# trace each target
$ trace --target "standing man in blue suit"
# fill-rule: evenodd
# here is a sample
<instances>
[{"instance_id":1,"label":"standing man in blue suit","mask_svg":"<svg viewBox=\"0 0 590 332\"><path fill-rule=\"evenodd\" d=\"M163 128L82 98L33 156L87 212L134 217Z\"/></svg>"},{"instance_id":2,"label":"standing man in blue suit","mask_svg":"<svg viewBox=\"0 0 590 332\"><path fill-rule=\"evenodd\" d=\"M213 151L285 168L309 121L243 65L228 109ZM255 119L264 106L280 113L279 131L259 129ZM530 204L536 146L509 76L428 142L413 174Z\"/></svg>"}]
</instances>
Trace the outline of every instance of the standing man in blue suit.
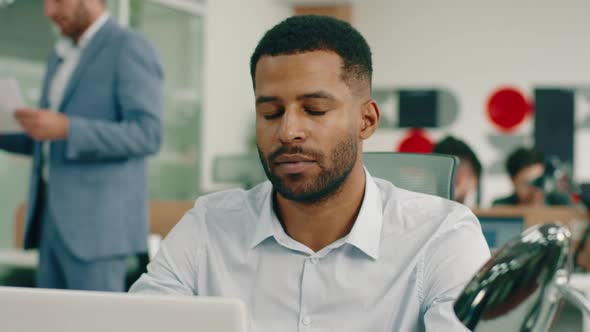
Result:
<instances>
[{"instance_id":1,"label":"standing man in blue suit","mask_svg":"<svg viewBox=\"0 0 590 332\"><path fill-rule=\"evenodd\" d=\"M158 151L162 140L162 70L156 51L145 38L136 33L118 26L108 15L101 0L44 0L45 13L59 28L63 36L49 56L39 109L18 109L15 115L26 134L0 136L0 147L11 152L32 155L33 164L25 238L25 248L39 248L40 256L37 280L39 287L118 291L125 291L126 258L130 255L146 251L148 230L147 217L147 200L146 157Z\"/></svg>"}]
</instances>

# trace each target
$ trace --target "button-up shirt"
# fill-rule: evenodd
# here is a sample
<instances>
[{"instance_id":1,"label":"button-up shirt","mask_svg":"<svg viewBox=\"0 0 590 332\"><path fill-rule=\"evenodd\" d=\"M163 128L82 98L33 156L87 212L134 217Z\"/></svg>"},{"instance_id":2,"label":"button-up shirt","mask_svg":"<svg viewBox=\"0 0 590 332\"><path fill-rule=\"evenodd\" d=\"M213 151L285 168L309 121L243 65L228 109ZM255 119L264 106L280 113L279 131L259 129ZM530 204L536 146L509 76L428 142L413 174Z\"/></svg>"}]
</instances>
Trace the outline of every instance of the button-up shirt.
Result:
<instances>
[{"instance_id":1,"label":"button-up shirt","mask_svg":"<svg viewBox=\"0 0 590 332\"><path fill-rule=\"evenodd\" d=\"M90 42L92 38L108 19L110 15L105 12L91 24L81 36L75 45L71 39L64 37L59 40L55 47L55 52L60 60L60 63L55 72L52 78L48 93L49 111L59 112L59 108L63 99L66 88L80 60L82 51ZM47 182L49 174L49 159L50 144L44 141L43 146L44 159L43 178Z\"/></svg>"},{"instance_id":2,"label":"button-up shirt","mask_svg":"<svg viewBox=\"0 0 590 332\"><path fill-rule=\"evenodd\" d=\"M456 318L451 305L479 267L485 263L490 254L477 219L465 206L437 197L403 190L384 180L373 178L366 172L365 195L354 225L349 234L316 252L292 238L285 232L274 211L272 184L266 182L248 191L234 190L211 194L198 199L195 205L174 228L163 242L160 250L148 267L148 271L132 287L131 292L238 297L246 303L251 320L252 331L310 332L331 331L467 331Z\"/></svg>"}]
</instances>

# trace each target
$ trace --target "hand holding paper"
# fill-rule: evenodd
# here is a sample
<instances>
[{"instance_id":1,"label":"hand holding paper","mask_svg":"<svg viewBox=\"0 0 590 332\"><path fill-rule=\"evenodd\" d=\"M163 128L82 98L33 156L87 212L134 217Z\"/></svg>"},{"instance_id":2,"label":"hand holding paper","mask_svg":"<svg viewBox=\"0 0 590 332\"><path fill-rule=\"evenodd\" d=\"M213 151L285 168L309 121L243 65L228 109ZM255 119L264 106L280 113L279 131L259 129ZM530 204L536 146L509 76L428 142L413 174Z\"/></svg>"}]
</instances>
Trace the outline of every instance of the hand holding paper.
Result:
<instances>
[{"instance_id":1,"label":"hand holding paper","mask_svg":"<svg viewBox=\"0 0 590 332\"><path fill-rule=\"evenodd\" d=\"M66 116L57 112L52 112L48 110L38 109L18 108L14 114L15 118L25 131L25 133L34 139L39 141L65 139L68 133L68 126L69 122Z\"/></svg>"},{"instance_id":2,"label":"hand holding paper","mask_svg":"<svg viewBox=\"0 0 590 332\"><path fill-rule=\"evenodd\" d=\"M25 106L18 84L15 79L0 79L0 133L21 133L23 130L14 117L14 113L17 108L21 108Z\"/></svg>"}]
</instances>

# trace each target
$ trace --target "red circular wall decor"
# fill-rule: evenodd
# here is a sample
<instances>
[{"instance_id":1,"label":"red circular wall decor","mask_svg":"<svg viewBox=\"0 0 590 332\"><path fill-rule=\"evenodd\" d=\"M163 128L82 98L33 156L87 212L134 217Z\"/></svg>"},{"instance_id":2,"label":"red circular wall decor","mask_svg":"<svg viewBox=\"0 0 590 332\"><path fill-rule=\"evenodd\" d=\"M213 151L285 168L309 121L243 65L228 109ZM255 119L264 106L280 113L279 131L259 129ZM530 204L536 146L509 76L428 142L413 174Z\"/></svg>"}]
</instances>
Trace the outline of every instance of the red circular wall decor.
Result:
<instances>
[{"instance_id":1,"label":"red circular wall decor","mask_svg":"<svg viewBox=\"0 0 590 332\"><path fill-rule=\"evenodd\" d=\"M507 87L503 87L492 92L487 101L487 113L490 120L500 131L509 132L513 130L521 124L532 112L532 105L525 95L515 88Z\"/></svg>"},{"instance_id":2,"label":"red circular wall decor","mask_svg":"<svg viewBox=\"0 0 590 332\"><path fill-rule=\"evenodd\" d=\"M397 152L414 153L430 153L433 151L434 145L433 141L429 138L424 130L419 128L415 128L408 131L406 135L401 141L397 148Z\"/></svg>"}]
</instances>

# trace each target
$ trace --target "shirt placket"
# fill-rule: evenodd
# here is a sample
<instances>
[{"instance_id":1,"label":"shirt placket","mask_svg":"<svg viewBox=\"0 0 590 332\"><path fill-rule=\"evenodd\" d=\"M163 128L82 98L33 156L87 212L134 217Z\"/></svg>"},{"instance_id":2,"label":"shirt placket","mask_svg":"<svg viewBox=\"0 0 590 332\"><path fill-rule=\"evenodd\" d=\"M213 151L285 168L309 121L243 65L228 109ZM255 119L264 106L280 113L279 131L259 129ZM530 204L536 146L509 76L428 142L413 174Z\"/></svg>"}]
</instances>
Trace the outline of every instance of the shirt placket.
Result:
<instances>
[{"instance_id":1,"label":"shirt placket","mask_svg":"<svg viewBox=\"0 0 590 332\"><path fill-rule=\"evenodd\" d=\"M324 331L318 327L318 320L320 319L314 311L315 307L321 300L321 294L323 293L321 289L320 275L321 263L322 258L312 255L304 260L302 272L301 285L301 299L299 315L299 332L319 332Z\"/></svg>"}]
</instances>

